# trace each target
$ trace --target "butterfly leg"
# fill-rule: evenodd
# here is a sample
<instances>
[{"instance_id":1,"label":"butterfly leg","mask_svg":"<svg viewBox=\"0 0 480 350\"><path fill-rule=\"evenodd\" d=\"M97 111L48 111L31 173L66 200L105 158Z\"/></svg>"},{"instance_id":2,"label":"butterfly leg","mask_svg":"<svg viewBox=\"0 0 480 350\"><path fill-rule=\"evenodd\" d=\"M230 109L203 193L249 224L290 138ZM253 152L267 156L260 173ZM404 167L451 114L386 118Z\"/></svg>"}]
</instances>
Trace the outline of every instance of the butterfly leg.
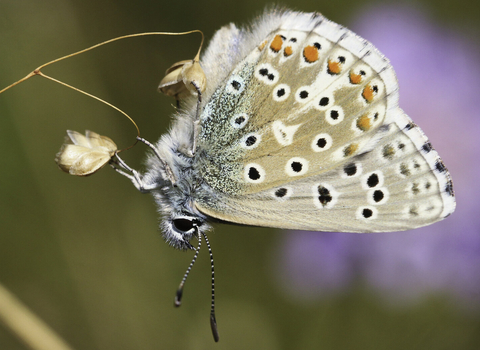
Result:
<instances>
[{"instance_id":1,"label":"butterfly leg","mask_svg":"<svg viewBox=\"0 0 480 350\"><path fill-rule=\"evenodd\" d=\"M157 148L151 143L145 139L138 136L137 135L137 140L141 141L142 142L152 149L152 150L157 157L161 162L166 173L173 186L176 186L176 179L173 172L168 164L163 160L158 152Z\"/></svg>"},{"instance_id":2,"label":"butterfly leg","mask_svg":"<svg viewBox=\"0 0 480 350\"><path fill-rule=\"evenodd\" d=\"M195 88L197 92L197 99L196 114L195 119L193 123L193 136L191 154L194 155L196 151L196 144L198 136L199 131L200 117L200 108L202 100L202 96L201 91L199 86L192 81L191 83Z\"/></svg>"},{"instance_id":3,"label":"butterfly leg","mask_svg":"<svg viewBox=\"0 0 480 350\"><path fill-rule=\"evenodd\" d=\"M119 157L118 153L116 153L115 156L116 159L111 161L110 164L115 171L124 176L130 179L134 185L140 192L145 193L149 192L157 187L155 184L148 184L144 182L140 173L130 167Z\"/></svg>"},{"instance_id":4,"label":"butterfly leg","mask_svg":"<svg viewBox=\"0 0 480 350\"><path fill-rule=\"evenodd\" d=\"M195 155L196 149L196 144L199 132L200 118L200 109L202 100L202 96L200 88L194 81L190 82L197 92L197 96L198 96L197 100L196 113L195 118L193 122L193 131L191 143L191 148L189 149L186 147L179 149L180 152L191 158Z\"/></svg>"}]
</instances>

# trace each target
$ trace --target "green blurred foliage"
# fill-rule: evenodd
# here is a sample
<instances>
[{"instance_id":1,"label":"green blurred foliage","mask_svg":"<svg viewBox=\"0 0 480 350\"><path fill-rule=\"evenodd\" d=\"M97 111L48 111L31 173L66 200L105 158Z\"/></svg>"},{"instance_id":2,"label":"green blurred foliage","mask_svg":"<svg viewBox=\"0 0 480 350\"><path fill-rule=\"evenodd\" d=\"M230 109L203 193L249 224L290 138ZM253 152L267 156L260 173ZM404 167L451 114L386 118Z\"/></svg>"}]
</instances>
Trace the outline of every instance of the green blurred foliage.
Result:
<instances>
[{"instance_id":1,"label":"green blurred foliage","mask_svg":"<svg viewBox=\"0 0 480 350\"><path fill-rule=\"evenodd\" d=\"M210 299L209 259L203 251L184 291L184 305L179 309L173 309L173 295L193 254L175 251L163 243L158 231L158 220L152 197L138 193L131 184L107 168L90 178L73 178L60 172L53 161L67 129L79 130L90 129L114 139L121 148L130 145L136 131L123 116L93 100L43 79L37 77L0 95L0 197L0 282L14 293L76 349L208 349L214 346L220 349L421 349L480 349L480 315L459 309L440 298L427 300L408 308L389 308L357 286L345 294L299 305L282 293L272 276L272 258L280 233L266 229L218 225L210 238L214 250L217 282L217 318L221 339L219 344L213 345L208 322ZM115 36L144 31L183 31L201 28L209 39L217 28L229 22L246 23L263 10L265 2L246 0L241 2L199 1L170 2L145 0L133 1L0 0L0 89L10 84L45 62ZM165 69L174 62L194 57L200 39L193 35L186 37L149 37L122 41L50 67L45 72L101 97L129 113L136 120L146 140L156 140L168 127L174 101L158 94L156 88ZM472 0L443 1L427 0L411 4L423 8L444 25L457 28L473 38L478 37L479 3ZM320 11L330 19L347 25L362 7L376 2L345 0L323 2L287 0L285 6L304 11ZM5 327L0 326L0 349L27 349ZM132 167L141 168L145 146L139 145L123 157Z\"/></svg>"}]
</instances>

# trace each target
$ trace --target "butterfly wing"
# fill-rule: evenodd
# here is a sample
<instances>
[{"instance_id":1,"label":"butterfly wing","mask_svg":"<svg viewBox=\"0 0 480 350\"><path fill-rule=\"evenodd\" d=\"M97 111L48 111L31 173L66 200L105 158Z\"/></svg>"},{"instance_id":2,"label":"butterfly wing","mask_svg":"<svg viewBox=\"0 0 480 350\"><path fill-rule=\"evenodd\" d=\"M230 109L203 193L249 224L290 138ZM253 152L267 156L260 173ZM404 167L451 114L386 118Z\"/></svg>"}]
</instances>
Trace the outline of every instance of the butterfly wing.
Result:
<instances>
[{"instance_id":1,"label":"butterfly wing","mask_svg":"<svg viewBox=\"0 0 480 350\"><path fill-rule=\"evenodd\" d=\"M403 230L426 225L441 219L453 212L455 204L450 176L439 157L419 128L414 125L398 106L398 87L393 69L385 59L371 44L318 14L287 13L270 15L267 27L257 28L247 40L256 44L210 97L203 111L195 165L204 182L194 205L203 213L222 220L244 224L308 230L365 232ZM262 37L255 31L269 34Z\"/></svg>"}]
</instances>

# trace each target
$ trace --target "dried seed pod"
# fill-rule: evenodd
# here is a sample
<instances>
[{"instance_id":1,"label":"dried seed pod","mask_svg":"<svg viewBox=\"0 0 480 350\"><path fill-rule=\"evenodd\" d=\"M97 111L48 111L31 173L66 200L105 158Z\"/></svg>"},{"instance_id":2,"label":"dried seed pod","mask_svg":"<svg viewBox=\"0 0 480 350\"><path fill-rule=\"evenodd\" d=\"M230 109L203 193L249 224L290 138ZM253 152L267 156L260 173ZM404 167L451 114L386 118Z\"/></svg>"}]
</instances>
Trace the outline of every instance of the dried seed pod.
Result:
<instances>
[{"instance_id":1,"label":"dried seed pod","mask_svg":"<svg viewBox=\"0 0 480 350\"><path fill-rule=\"evenodd\" d=\"M202 69L198 60L194 59L195 60L188 60L180 61L174 64L166 71L165 76L161 81L158 88L160 92L177 99L182 99L186 97L190 94L197 95L197 87L202 93L205 89L206 85L206 78L203 69Z\"/></svg>"},{"instance_id":2,"label":"dried seed pod","mask_svg":"<svg viewBox=\"0 0 480 350\"><path fill-rule=\"evenodd\" d=\"M60 169L72 175L81 176L87 176L93 174L109 162L117 150L116 144L109 138L88 130L86 131L85 136L75 131L67 130L67 136L64 143L54 159Z\"/></svg>"}]
</instances>

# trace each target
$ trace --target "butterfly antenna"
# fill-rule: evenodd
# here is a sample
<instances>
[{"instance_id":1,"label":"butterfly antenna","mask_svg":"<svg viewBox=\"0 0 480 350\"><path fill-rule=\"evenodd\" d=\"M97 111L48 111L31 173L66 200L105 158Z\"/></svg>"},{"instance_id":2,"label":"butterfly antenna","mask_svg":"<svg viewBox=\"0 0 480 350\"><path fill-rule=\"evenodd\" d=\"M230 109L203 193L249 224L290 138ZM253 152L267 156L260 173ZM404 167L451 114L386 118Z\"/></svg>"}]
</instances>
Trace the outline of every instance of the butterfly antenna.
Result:
<instances>
[{"instance_id":1,"label":"butterfly antenna","mask_svg":"<svg viewBox=\"0 0 480 350\"><path fill-rule=\"evenodd\" d=\"M181 305L181 300L183 293L183 289L187 278L199 254L201 246L201 235L198 235L198 245L196 249L192 247L192 249L195 249L195 254L183 277L183 278L177 290L174 303L175 306L178 307ZM198 229L197 227L197 231L198 233Z\"/></svg>"},{"instance_id":2,"label":"butterfly antenna","mask_svg":"<svg viewBox=\"0 0 480 350\"><path fill-rule=\"evenodd\" d=\"M213 255L211 247L208 239L205 233L201 233L205 239L209 252L211 262L212 282L212 293L211 306L210 321L212 332L215 342L219 342L219 337L217 325L215 315L215 283L214 264Z\"/></svg>"}]
</instances>

